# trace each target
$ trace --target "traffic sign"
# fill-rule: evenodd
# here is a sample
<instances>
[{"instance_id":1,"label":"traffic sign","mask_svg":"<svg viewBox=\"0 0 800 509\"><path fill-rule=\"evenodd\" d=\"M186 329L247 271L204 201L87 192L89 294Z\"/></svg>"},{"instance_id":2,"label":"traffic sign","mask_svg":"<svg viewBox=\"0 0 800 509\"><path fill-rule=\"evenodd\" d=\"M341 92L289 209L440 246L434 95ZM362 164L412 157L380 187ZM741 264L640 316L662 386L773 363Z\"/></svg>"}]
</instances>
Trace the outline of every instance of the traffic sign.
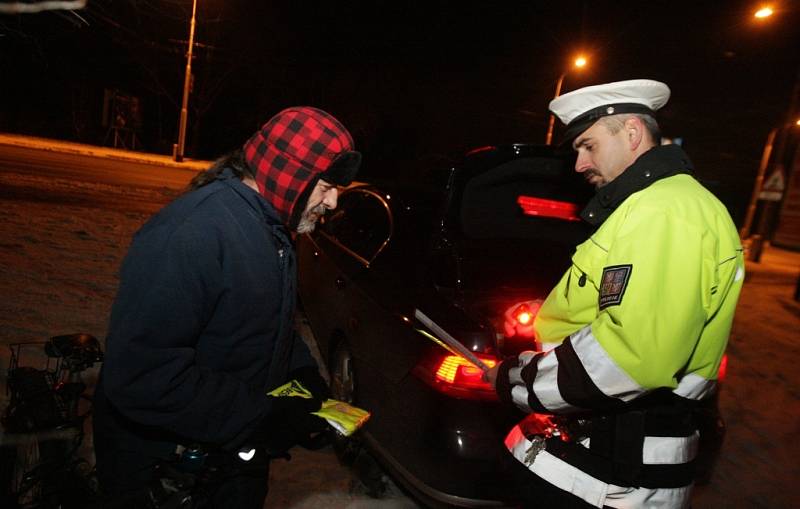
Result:
<instances>
[{"instance_id":1,"label":"traffic sign","mask_svg":"<svg viewBox=\"0 0 800 509\"><path fill-rule=\"evenodd\" d=\"M778 166L772 173L763 184L760 192L758 198L765 201L781 201L785 187L785 179L783 173L782 167Z\"/></svg>"}]
</instances>

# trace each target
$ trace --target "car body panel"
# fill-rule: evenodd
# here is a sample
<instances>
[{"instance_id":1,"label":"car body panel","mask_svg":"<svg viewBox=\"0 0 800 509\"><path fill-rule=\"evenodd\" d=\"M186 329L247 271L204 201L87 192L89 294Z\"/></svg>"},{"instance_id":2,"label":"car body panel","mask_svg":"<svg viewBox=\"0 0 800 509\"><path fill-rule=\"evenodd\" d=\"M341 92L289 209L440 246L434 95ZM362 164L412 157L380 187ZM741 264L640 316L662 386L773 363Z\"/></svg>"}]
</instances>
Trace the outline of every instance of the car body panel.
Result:
<instances>
[{"instance_id":1,"label":"car body panel","mask_svg":"<svg viewBox=\"0 0 800 509\"><path fill-rule=\"evenodd\" d=\"M314 233L298 236L299 289L304 309L325 361L329 362L336 349L345 347L351 356L355 382L354 402L373 413L362 432L370 451L426 504L471 507L498 506L503 482L495 468L504 452L503 437L523 415L516 409L493 400L457 397L435 390L436 382L427 366L448 353L429 338L424 326L413 317L417 308L473 352L498 357L536 345L529 341L514 345L500 334L503 310L518 300L544 297L566 268L575 245L586 238L588 229L581 222L524 216L516 199L521 194L572 202L581 194L567 188L575 183L568 161L555 155L551 149L519 145L492 148L468 155L456 165L441 169L436 178L381 182L349 188L339 196L339 205ZM519 268L520 273L506 273L510 265Z\"/></svg>"}]
</instances>

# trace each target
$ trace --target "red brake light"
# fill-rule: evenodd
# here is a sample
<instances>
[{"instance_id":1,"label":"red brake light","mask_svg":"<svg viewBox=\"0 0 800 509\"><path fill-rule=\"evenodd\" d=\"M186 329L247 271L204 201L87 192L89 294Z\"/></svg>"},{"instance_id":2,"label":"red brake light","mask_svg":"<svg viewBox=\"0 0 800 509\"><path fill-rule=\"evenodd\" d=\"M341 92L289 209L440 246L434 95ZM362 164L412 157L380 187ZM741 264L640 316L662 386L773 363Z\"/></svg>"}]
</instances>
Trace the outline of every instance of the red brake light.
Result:
<instances>
[{"instance_id":1,"label":"red brake light","mask_svg":"<svg viewBox=\"0 0 800 509\"><path fill-rule=\"evenodd\" d=\"M475 386L482 387L489 385L482 380L483 371L472 363L462 357L454 355L448 355L440 364L436 374L436 379L443 382L456 385L460 385L464 387L471 386ZM496 364L496 360L492 359L481 359L491 368Z\"/></svg>"},{"instance_id":2,"label":"red brake light","mask_svg":"<svg viewBox=\"0 0 800 509\"><path fill-rule=\"evenodd\" d=\"M580 221L578 214L578 205L568 202L533 197L522 195L517 197L517 203L522 209L524 214L533 216L554 218L572 221Z\"/></svg>"},{"instance_id":3,"label":"red brake light","mask_svg":"<svg viewBox=\"0 0 800 509\"><path fill-rule=\"evenodd\" d=\"M516 320L522 325L526 325L530 323L534 316L529 307L525 304L521 304L515 311L514 315Z\"/></svg>"},{"instance_id":4,"label":"red brake light","mask_svg":"<svg viewBox=\"0 0 800 509\"><path fill-rule=\"evenodd\" d=\"M724 354L721 360L721 361L718 372L718 382L722 382L726 376L727 370L728 358L727 354Z\"/></svg>"},{"instance_id":5,"label":"red brake light","mask_svg":"<svg viewBox=\"0 0 800 509\"><path fill-rule=\"evenodd\" d=\"M427 359L415 369L415 373L422 379L436 390L450 396L467 399L496 400L496 394L492 386L483 380L483 371L479 368L460 356L452 355L435 351L433 356ZM477 357L490 367L497 365L497 357L477 353Z\"/></svg>"}]
</instances>

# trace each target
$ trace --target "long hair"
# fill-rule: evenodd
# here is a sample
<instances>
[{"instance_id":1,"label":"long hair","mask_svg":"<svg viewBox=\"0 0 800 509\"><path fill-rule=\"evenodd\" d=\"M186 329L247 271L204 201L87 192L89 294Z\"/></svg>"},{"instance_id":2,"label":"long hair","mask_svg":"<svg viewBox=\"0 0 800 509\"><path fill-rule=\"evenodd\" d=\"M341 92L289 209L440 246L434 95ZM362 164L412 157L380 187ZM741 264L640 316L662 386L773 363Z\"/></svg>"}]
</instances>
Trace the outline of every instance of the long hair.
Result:
<instances>
[{"instance_id":1,"label":"long hair","mask_svg":"<svg viewBox=\"0 0 800 509\"><path fill-rule=\"evenodd\" d=\"M197 174L189 183L186 190L188 192L204 186L212 182L227 168L231 169L235 176L242 181L245 177L254 178L255 174L245 160L243 149L237 149L219 158L207 169Z\"/></svg>"}]
</instances>

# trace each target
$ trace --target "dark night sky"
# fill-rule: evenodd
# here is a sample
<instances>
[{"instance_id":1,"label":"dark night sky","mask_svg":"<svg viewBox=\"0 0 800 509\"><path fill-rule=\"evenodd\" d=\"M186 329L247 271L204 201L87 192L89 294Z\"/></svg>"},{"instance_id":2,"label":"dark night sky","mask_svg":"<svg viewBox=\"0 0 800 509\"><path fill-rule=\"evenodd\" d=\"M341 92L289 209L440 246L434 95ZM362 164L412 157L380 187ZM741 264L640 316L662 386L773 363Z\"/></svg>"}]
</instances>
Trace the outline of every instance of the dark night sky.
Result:
<instances>
[{"instance_id":1,"label":"dark night sky","mask_svg":"<svg viewBox=\"0 0 800 509\"><path fill-rule=\"evenodd\" d=\"M776 16L759 25L751 18L754 1L640 1L618 0L586 1L350 1L346 2L239 0L199 0L194 84L186 155L210 159L238 145L267 118L285 106L304 103L328 109L351 128L370 165L399 171L413 159L454 155L470 147L503 142L543 142L548 108L560 72L579 48L589 54L590 68L566 75L564 91L590 84L634 78L657 78L669 84L674 95L659 118L666 135L682 136L702 178L718 184L716 190L737 217L746 202L768 131L785 119L800 66L800 6L798 0L778 0ZM176 138L182 84L191 0L89 1L89 7L74 14L58 12L0 17L0 130L100 144L109 139L101 121L104 89L116 88L141 98L143 126L138 134L145 150L167 154Z\"/></svg>"}]
</instances>

